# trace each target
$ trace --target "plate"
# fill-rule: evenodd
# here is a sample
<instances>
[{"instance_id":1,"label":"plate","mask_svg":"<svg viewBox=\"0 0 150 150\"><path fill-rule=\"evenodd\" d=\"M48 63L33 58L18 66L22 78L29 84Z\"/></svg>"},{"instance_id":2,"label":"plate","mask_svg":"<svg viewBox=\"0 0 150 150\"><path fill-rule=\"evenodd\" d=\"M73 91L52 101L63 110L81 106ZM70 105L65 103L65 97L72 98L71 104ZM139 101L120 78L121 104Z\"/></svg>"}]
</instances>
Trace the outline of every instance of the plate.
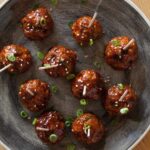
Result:
<instances>
[{"instance_id":1,"label":"plate","mask_svg":"<svg viewBox=\"0 0 150 150\"><path fill-rule=\"evenodd\" d=\"M122 150L131 149L143 136L149 129L150 121L150 83L149 85L150 77L150 27L150 23L139 9L129 0L124 1L116 0L106 0L102 2L97 19L101 21L104 30L104 34L103 38L95 42L94 46L85 48L79 47L72 37L70 29L68 26L68 22L73 21L81 16L88 15L92 16L98 0L90 0L82 5L80 0L60 0L57 6L55 7L51 5L49 0L14 0L8 2L0 11L0 49L5 45L13 43L16 44L22 44L30 50L34 59L34 63L28 72L18 75L10 75L5 72L0 75L0 139L8 149L17 150L44 150L48 149L53 150L66 150L66 144L72 142L77 145L77 150ZM76 67L76 73L83 69L91 68L100 72L105 77L110 76L112 84L123 82L124 83L130 83L136 90L139 98L136 110L126 118L122 120L116 125L112 125L113 120L107 117L100 101L90 103L86 109L87 112L93 112L102 118L107 128L107 133L104 140L97 144L96 145L86 146L79 143L75 140L68 130L64 140L58 145L49 147L41 143L41 142L37 137L31 122L21 119L19 113L23 108L18 99L18 90L21 84L28 80L37 78L45 81L50 84L54 83L58 86L59 92L53 95L51 100L49 102L49 110L53 109L59 111L65 118L68 114L75 116L76 110L80 107L78 100L72 96L70 88L70 82L65 79L56 78L58 79L51 78L44 72L38 71L38 67L41 63L36 54L41 49L45 54L53 45L63 45L71 48L77 51L79 60ZM138 44L139 52L139 56L138 60L134 65L130 71L116 71L109 67L104 61L103 54L105 46L110 39L119 35L126 35L135 38ZM46 7L50 10L52 7L52 11L51 13L55 23L55 28L54 33L44 40L42 41L31 41L24 37L20 24L20 19L30 10L35 6L36 3ZM93 64L96 59L102 62L101 70L97 69ZM29 114L33 117L39 114Z\"/></svg>"}]
</instances>

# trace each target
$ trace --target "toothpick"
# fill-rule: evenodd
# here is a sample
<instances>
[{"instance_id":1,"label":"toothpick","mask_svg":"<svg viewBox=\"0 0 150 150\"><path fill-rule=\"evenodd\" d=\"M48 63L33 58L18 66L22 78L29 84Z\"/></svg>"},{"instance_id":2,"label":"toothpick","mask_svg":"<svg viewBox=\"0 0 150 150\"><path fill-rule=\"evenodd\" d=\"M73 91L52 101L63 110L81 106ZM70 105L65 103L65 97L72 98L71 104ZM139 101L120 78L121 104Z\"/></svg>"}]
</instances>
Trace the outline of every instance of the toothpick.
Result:
<instances>
[{"instance_id":1,"label":"toothpick","mask_svg":"<svg viewBox=\"0 0 150 150\"><path fill-rule=\"evenodd\" d=\"M87 137L90 137L91 129L89 128L87 132Z\"/></svg>"},{"instance_id":2,"label":"toothpick","mask_svg":"<svg viewBox=\"0 0 150 150\"><path fill-rule=\"evenodd\" d=\"M39 67L39 70L44 70L54 68L58 67L58 65L53 65L49 66Z\"/></svg>"},{"instance_id":3,"label":"toothpick","mask_svg":"<svg viewBox=\"0 0 150 150\"><path fill-rule=\"evenodd\" d=\"M37 130L42 131L49 131L49 129L47 128L36 127Z\"/></svg>"},{"instance_id":4,"label":"toothpick","mask_svg":"<svg viewBox=\"0 0 150 150\"><path fill-rule=\"evenodd\" d=\"M123 48L123 50L127 50L131 44L135 41L135 39L131 39L127 45Z\"/></svg>"},{"instance_id":5,"label":"toothpick","mask_svg":"<svg viewBox=\"0 0 150 150\"><path fill-rule=\"evenodd\" d=\"M125 90L125 91L121 97L120 97L119 101L123 101L123 100L127 94L128 92L128 90Z\"/></svg>"},{"instance_id":6,"label":"toothpick","mask_svg":"<svg viewBox=\"0 0 150 150\"><path fill-rule=\"evenodd\" d=\"M0 73L6 70L13 65L11 64L9 64L7 65L1 69L0 68Z\"/></svg>"},{"instance_id":7,"label":"toothpick","mask_svg":"<svg viewBox=\"0 0 150 150\"><path fill-rule=\"evenodd\" d=\"M90 28L94 22L98 14L98 10L103 0L99 0L99 2L96 8L93 16L92 19L89 24L88 28Z\"/></svg>"},{"instance_id":8,"label":"toothpick","mask_svg":"<svg viewBox=\"0 0 150 150\"><path fill-rule=\"evenodd\" d=\"M87 86L84 86L83 89L83 96L87 95L86 94Z\"/></svg>"},{"instance_id":9,"label":"toothpick","mask_svg":"<svg viewBox=\"0 0 150 150\"><path fill-rule=\"evenodd\" d=\"M26 89L29 94L33 96L34 96L34 93L28 88Z\"/></svg>"}]
</instances>

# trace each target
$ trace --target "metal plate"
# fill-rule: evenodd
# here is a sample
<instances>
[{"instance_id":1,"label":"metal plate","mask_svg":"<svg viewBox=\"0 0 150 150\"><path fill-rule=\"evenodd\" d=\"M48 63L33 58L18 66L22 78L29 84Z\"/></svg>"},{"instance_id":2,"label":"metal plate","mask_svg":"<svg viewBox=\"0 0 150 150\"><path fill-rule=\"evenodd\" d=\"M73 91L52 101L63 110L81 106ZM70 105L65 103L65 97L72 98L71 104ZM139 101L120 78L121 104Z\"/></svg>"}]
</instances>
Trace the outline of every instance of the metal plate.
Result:
<instances>
[{"instance_id":1,"label":"metal plate","mask_svg":"<svg viewBox=\"0 0 150 150\"><path fill-rule=\"evenodd\" d=\"M98 18L101 22L105 33L102 39L98 40L93 47L83 48L77 45L71 35L71 32L68 26L68 22L76 19L81 16L88 15L92 16L96 4L99 0L89 0L85 5L81 4L80 0L60 0L58 5L55 7L51 6L50 1L48 0L14 0L7 3L0 11L0 49L5 45L13 43L16 44L22 44L30 50L34 58L34 64L29 71L24 74L18 75L8 75L6 72L0 75L0 140L12 150L44 150L48 149L53 150L66 150L66 144L72 142L77 145L77 150L124 150L130 148L144 132L148 127L150 123L150 103L149 99L150 95L150 66L149 68L150 60L150 30L149 26L140 14L127 3L128 2L117 0L104 0L100 8ZM45 54L49 49L49 48L56 45L63 45L71 48L77 51L79 60L76 67L76 73L83 69L91 68L96 69L92 63L96 60L101 61L103 65L99 71L104 77L109 76L111 77L111 84L123 82L124 83L131 83L136 90L139 96L138 105L135 111L123 120L121 120L117 126L112 125L112 120L105 114L100 101L90 103L85 111L88 112L93 112L102 118L108 130L104 140L97 144L90 146L86 146L79 143L74 139L69 130L67 130L65 139L58 145L49 147L41 143L35 133L34 128L29 121L23 120L20 118L19 113L23 108L18 99L18 91L20 84L28 80L37 78L46 81L50 84L54 83L58 86L59 90L58 94L54 94L49 102L49 110L53 109L58 111L65 117L69 114L75 116L76 109L80 108L79 101L72 96L70 88L70 82L65 79L58 79L51 78L44 72L38 71L38 67L41 63L36 55L37 51L42 50ZM103 58L103 53L106 44L113 36L125 35L133 37L137 40L139 51L139 58L131 70L122 72L116 71L109 67L105 62ZM27 12L33 8L36 3L40 4L48 8L49 10L53 7L52 14L55 24L55 28L54 33L43 41L31 41L24 37L23 33L19 24L20 20ZM40 114L31 114L32 118Z\"/></svg>"}]
</instances>

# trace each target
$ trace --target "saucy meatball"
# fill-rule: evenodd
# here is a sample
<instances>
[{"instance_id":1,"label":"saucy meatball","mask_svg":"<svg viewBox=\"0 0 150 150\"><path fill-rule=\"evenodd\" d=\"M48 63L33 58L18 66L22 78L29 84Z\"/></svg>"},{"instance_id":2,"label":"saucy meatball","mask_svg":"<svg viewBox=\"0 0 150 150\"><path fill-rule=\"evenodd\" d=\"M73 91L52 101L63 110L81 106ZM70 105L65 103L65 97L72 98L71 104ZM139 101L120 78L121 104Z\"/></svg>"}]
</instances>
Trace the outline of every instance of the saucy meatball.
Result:
<instances>
[{"instance_id":1,"label":"saucy meatball","mask_svg":"<svg viewBox=\"0 0 150 150\"><path fill-rule=\"evenodd\" d=\"M101 121L96 115L88 113L86 113L84 114L79 117L75 119L72 125L72 132L78 141L79 140L81 142L88 144L93 144L99 142L102 138L104 134L105 130L103 125Z\"/></svg>"},{"instance_id":2,"label":"saucy meatball","mask_svg":"<svg viewBox=\"0 0 150 150\"><path fill-rule=\"evenodd\" d=\"M79 73L73 81L72 84L72 92L75 97L79 98L83 98L91 100L96 100L100 99L100 98L102 95L103 85L103 81L101 75L97 72L93 70L89 70L91 69L88 70L84 70Z\"/></svg>"},{"instance_id":3,"label":"saucy meatball","mask_svg":"<svg viewBox=\"0 0 150 150\"><path fill-rule=\"evenodd\" d=\"M30 80L25 83L21 85L19 92L19 97L22 104L29 110L33 112L35 112L45 109L48 104L48 102L51 96L50 89L49 85L46 83L37 79L35 80Z\"/></svg>"},{"instance_id":4,"label":"saucy meatball","mask_svg":"<svg viewBox=\"0 0 150 150\"><path fill-rule=\"evenodd\" d=\"M45 69L45 70L49 76L54 77L64 77L68 75L73 72L75 68L76 60L77 56L75 51L74 53L74 51L69 49L62 46L56 46L52 48L45 57L43 61L43 64L44 68L42 67L38 68L41 69Z\"/></svg>"},{"instance_id":5,"label":"saucy meatball","mask_svg":"<svg viewBox=\"0 0 150 150\"><path fill-rule=\"evenodd\" d=\"M53 28L53 21L51 16L46 8L42 7L40 8L39 8L35 10L33 10L26 15L21 21L23 30L26 37L32 40L37 40L44 39L46 37L52 32Z\"/></svg>"},{"instance_id":6,"label":"saucy meatball","mask_svg":"<svg viewBox=\"0 0 150 150\"><path fill-rule=\"evenodd\" d=\"M64 138L65 134L65 125L63 117L57 112L55 111L53 112L48 112L39 117L36 122L35 127L35 128L37 135L41 141L47 144L54 144L58 143Z\"/></svg>"},{"instance_id":7,"label":"saucy meatball","mask_svg":"<svg viewBox=\"0 0 150 150\"><path fill-rule=\"evenodd\" d=\"M22 73L28 70L30 67L32 63L32 57L30 51L26 48L20 45L16 45L12 44L12 45L5 46L0 52L0 68L4 68L4 67L8 66L7 71L10 73L14 74L18 73Z\"/></svg>"},{"instance_id":8,"label":"saucy meatball","mask_svg":"<svg viewBox=\"0 0 150 150\"><path fill-rule=\"evenodd\" d=\"M116 37L111 40L108 44L105 51L105 58L108 64L115 69L120 70L124 70L129 68L137 58L138 54L137 47L137 45L134 39L130 39L129 37L123 36L121 37Z\"/></svg>"},{"instance_id":9,"label":"saucy meatball","mask_svg":"<svg viewBox=\"0 0 150 150\"><path fill-rule=\"evenodd\" d=\"M101 23L99 21L95 20L91 26L89 28L89 25L92 19L93 18L89 16L85 16L83 17L82 17L78 19L73 23L72 28L71 26L73 36L78 43L82 46L82 45L86 45L90 44L91 40L93 41L101 37L102 35L102 31L103 33Z\"/></svg>"},{"instance_id":10,"label":"saucy meatball","mask_svg":"<svg viewBox=\"0 0 150 150\"><path fill-rule=\"evenodd\" d=\"M119 85L115 85L109 88L107 94L105 102L105 108L109 115L112 116L126 115L127 114L134 109L135 106L137 101L137 97L136 93L132 88L132 87L128 85L118 84Z\"/></svg>"}]
</instances>

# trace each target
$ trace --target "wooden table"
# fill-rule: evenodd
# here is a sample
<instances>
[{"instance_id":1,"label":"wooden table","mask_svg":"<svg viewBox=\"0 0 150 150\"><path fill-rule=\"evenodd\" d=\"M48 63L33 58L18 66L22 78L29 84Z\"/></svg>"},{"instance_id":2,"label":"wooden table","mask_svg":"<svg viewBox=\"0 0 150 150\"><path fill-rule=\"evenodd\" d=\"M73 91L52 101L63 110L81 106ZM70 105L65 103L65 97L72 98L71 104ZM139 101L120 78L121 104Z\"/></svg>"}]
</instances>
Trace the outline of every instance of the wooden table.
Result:
<instances>
[{"instance_id":1,"label":"wooden table","mask_svg":"<svg viewBox=\"0 0 150 150\"><path fill-rule=\"evenodd\" d=\"M150 20L150 0L133 0L133 2L135 2L142 11L143 9L143 11ZM134 150L150 150L150 131L143 140L138 144ZM0 150L6 150L1 146L0 146ZM3 0L0 0L1 3Z\"/></svg>"}]
</instances>

